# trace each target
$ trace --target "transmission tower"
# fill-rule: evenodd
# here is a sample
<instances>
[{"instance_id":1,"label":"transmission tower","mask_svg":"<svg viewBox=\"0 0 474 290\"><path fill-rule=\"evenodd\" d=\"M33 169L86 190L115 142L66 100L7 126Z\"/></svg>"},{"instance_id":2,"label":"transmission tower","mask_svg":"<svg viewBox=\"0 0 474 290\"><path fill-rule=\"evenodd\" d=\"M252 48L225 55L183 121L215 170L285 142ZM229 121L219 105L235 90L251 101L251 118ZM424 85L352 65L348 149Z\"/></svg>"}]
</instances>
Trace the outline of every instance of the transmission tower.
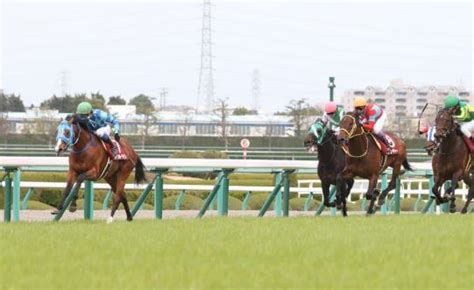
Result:
<instances>
[{"instance_id":1,"label":"transmission tower","mask_svg":"<svg viewBox=\"0 0 474 290\"><path fill-rule=\"evenodd\" d=\"M201 46L201 62L198 87L198 93L197 110L201 110L201 108L206 112L211 112L214 100L214 84L213 77L212 54L212 40L211 17L211 0L203 0L203 6ZM204 95L205 99L203 104L201 103Z\"/></svg>"},{"instance_id":2,"label":"transmission tower","mask_svg":"<svg viewBox=\"0 0 474 290\"><path fill-rule=\"evenodd\" d=\"M261 90L260 75L259 70L255 69L252 74L252 109L256 111L260 110L260 96Z\"/></svg>"},{"instance_id":3,"label":"transmission tower","mask_svg":"<svg viewBox=\"0 0 474 290\"><path fill-rule=\"evenodd\" d=\"M164 109L166 106L166 99L168 92L166 88L162 88L160 93L159 104L160 109Z\"/></svg>"}]
</instances>

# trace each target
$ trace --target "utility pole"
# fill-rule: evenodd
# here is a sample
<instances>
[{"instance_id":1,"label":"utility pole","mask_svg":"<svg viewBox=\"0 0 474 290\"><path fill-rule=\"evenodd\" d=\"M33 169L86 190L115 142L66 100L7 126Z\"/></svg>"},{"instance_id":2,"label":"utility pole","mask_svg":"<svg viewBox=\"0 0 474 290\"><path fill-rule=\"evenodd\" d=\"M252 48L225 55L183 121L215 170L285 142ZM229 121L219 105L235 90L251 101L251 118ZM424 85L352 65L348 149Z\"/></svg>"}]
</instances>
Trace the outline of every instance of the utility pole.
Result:
<instances>
[{"instance_id":1,"label":"utility pole","mask_svg":"<svg viewBox=\"0 0 474 290\"><path fill-rule=\"evenodd\" d=\"M334 82L335 81L335 77L329 77L329 84L328 86L330 90L330 101L333 102L334 100L334 89L336 86Z\"/></svg>"},{"instance_id":2,"label":"utility pole","mask_svg":"<svg viewBox=\"0 0 474 290\"><path fill-rule=\"evenodd\" d=\"M214 87L213 72L212 57L213 59L212 50L212 40L211 17L211 0L203 0L203 10L201 36L201 62L198 87L198 97L196 110L200 110L201 106L203 107L204 111L208 113L212 111L214 103ZM204 104L201 104L203 95L205 96Z\"/></svg>"},{"instance_id":3,"label":"utility pole","mask_svg":"<svg viewBox=\"0 0 474 290\"><path fill-rule=\"evenodd\" d=\"M63 97L66 95L68 88L68 77L69 71L65 70L61 70L63 71L60 71L60 85L62 97Z\"/></svg>"},{"instance_id":4,"label":"utility pole","mask_svg":"<svg viewBox=\"0 0 474 290\"><path fill-rule=\"evenodd\" d=\"M256 68L253 72L252 77L252 97L253 105L252 109L258 112L258 111L260 108L260 75L258 70Z\"/></svg>"}]
</instances>

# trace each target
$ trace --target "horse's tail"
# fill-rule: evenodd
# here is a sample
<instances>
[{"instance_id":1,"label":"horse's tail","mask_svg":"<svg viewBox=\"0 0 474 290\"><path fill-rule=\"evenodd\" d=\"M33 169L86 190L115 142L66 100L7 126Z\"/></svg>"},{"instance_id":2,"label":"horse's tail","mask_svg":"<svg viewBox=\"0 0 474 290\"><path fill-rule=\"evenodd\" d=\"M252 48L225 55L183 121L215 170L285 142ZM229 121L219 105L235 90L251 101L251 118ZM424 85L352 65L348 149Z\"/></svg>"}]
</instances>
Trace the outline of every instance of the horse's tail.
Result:
<instances>
[{"instance_id":1,"label":"horse's tail","mask_svg":"<svg viewBox=\"0 0 474 290\"><path fill-rule=\"evenodd\" d=\"M413 171L413 169L410 164L409 165L408 159L405 159L402 164L405 169L411 171Z\"/></svg>"},{"instance_id":2,"label":"horse's tail","mask_svg":"<svg viewBox=\"0 0 474 290\"><path fill-rule=\"evenodd\" d=\"M143 182L146 181L145 171L145 167L140 157L137 156L137 160L135 166L135 183L138 184Z\"/></svg>"}]
</instances>

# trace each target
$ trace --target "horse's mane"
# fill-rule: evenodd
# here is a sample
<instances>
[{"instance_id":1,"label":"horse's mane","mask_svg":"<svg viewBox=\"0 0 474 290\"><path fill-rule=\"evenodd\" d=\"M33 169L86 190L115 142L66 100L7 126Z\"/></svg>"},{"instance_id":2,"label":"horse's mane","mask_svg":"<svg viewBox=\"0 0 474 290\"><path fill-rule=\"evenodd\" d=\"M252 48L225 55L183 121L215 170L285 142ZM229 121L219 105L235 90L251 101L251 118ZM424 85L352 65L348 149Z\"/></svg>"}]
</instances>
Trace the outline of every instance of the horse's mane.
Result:
<instances>
[{"instance_id":1,"label":"horse's mane","mask_svg":"<svg viewBox=\"0 0 474 290\"><path fill-rule=\"evenodd\" d=\"M72 119L72 124L74 124L78 126L80 126L80 128L88 132L89 132L89 129L87 123L87 118L80 119L82 118L77 114L73 114L66 117L66 121L67 119L68 121Z\"/></svg>"}]
</instances>

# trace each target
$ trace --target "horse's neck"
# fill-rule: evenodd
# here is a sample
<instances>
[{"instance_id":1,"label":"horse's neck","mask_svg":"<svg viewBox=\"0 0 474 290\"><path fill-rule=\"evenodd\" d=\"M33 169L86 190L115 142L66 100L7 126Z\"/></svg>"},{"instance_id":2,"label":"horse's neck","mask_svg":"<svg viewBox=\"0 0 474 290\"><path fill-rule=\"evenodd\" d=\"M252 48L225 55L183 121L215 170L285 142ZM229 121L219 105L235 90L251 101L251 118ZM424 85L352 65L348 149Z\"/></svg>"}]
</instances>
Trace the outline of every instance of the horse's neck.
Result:
<instances>
[{"instance_id":1,"label":"horse's neck","mask_svg":"<svg viewBox=\"0 0 474 290\"><path fill-rule=\"evenodd\" d=\"M368 146L368 139L364 132L360 131L362 130L359 126L354 135L359 135L355 137L350 139L349 142L348 147L354 150L354 153L361 153L365 151L367 146Z\"/></svg>"},{"instance_id":2,"label":"horse's neck","mask_svg":"<svg viewBox=\"0 0 474 290\"><path fill-rule=\"evenodd\" d=\"M335 150L336 150L336 146L331 139L334 137L332 136L331 135L330 140L328 140L322 145L318 145L319 159L320 161L325 162L330 162L334 156Z\"/></svg>"},{"instance_id":3,"label":"horse's neck","mask_svg":"<svg viewBox=\"0 0 474 290\"><path fill-rule=\"evenodd\" d=\"M459 145L460 144L464 145L464 141L462 136L458 135L457 131L455 130L448 134L443 140L440 145L440 151L443 153L449 153L454 151L458 149L456 149Z\"/></svg>"},{"instance_id":4,"label":"horse's neck","mask_svg":"<svg viewBox=\"0 0 474 290\"><path fill-rule=\"evenodd\" d=\"M87 130L80 128L79 129L79 125L77 125L75 131L76 138L78 138L77 142L73 147L74 151L79 151L86 147L93 137Z\"/></svg>"}]
</instances>

